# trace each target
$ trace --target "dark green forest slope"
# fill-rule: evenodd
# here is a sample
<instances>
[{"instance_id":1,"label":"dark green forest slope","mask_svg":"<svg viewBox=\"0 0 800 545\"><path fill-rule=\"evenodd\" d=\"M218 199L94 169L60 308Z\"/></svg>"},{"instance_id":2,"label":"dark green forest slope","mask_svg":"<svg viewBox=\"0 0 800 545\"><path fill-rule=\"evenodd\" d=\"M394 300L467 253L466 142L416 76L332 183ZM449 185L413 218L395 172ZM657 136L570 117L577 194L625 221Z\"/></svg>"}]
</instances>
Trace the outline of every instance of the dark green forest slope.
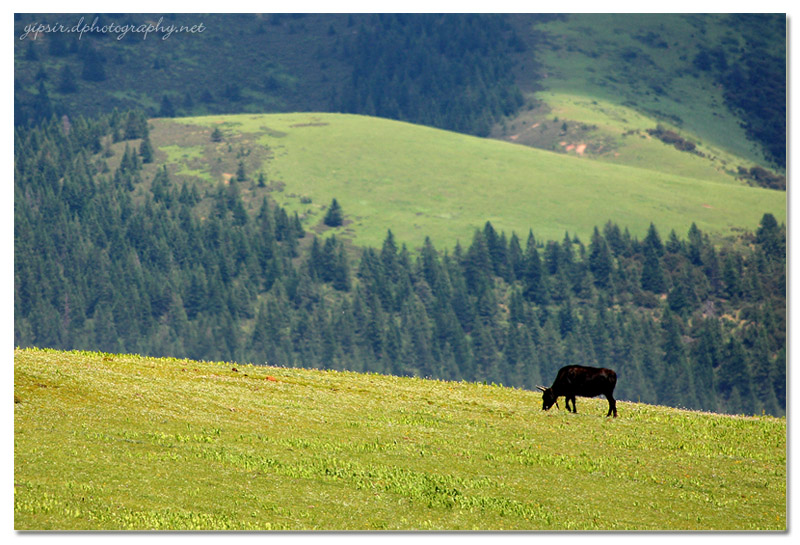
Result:
<instances>
[{"instance_id":1,"label":"dark green forest slope","mask_svg":"<svg viewBox=\"0 0 800 545\"><path fill-rule=\"evenodd\" d=\"M597 227L589 241L568 234L561 240L539 240L534 233L499 233L488 223L475 233L469 246L439 249L432 239L414 256L388 232L380 250L349 248L333 237L323 240L304 230L296 217L265 201L256 215L246 213L235 182L197 192L158 170L144 199L133 197L142 181L142 163L148 160L148 127L144 114L116 114L87 119L77 115L67 123L54 117L40 127L15 129L15 303L14 335L17 346L45 346L338 369L502 383L527 388L551 381L560 365L577 362L615 367L619 374L618 395L623 399L728 412L784 414L786 405L786 229L766 213L756 233L741 233L737 240L720 248L692 224L682 233L660 233L655 224L641 241L611 223ZM108 169L109 137L126 144L118 168Z\"/></svg>"},{"instance_id":2,"label":"dark green forest slope","mask_svg":"<svg viewBox=\"0 0 800 545\"><path fill-rule=\"evenodd\" d=\"M539 103L534 93L558 79L559 72L580 74L570 88L589 98L600 91L660 120L680 125L682 116L693 116L691 108L682 111L681 104L698 99L688 88L719 87L725 106L707 103L714 116L738 118L751 139L759 143L770 163L759 166L785 168L786 96L785 16L781 14L653 15L617 15L610 24L593 25L578 15L514 14L14 14L15 125L24 125L49 117L50 113L89 116L114 110L142 109L150 117L252 112L327 111L374 115L484 136L495 126L515 123L519 114ZM203 27L200 32L137 32L141 25ZM31 25L65 25L69 30L81 23L87 27L86 33L52 32ZM131 28L125 32L101 31L111 23ZM708 134L718 127L708 111ZM572 120L591 128L593 120Z\"/></svg>"},{"instance_id":3,"label":"dark green forest slope","mask_svg":"<svg viewBox=\"0 0 800 545\"><path fill-rule=\"evenodd\" d=\"M394 118L472 134L487 135L492 123L520 107L523 101L511 74L513 51L521 46L503 15L369 14L173 14L164 16L141 14L53 14L16 15L15 20L15 49L15 121L18 126L48 117L49 113L92 115L118 109L140 108L152 116L201 115L211 113L305 111L338 111ZM66 32L29 33L32 24L76 26L82 20L89 31L82 35ZM142 24L164 29L171 25L193 27L202 24L203 31L169 34L155 30L147 37L136 31ZM128 33L101 32L106 24L131 25Z\"/></svg>"}]
</instances>

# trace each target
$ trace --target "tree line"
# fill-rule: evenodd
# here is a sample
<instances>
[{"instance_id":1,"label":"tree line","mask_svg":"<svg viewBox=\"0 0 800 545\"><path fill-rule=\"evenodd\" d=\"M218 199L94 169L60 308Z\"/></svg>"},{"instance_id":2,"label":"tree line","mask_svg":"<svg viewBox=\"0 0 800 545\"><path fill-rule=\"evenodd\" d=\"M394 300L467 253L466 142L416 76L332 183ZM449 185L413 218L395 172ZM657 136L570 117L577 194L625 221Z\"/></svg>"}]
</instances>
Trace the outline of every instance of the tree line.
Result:
<instances>
[{"instance_id":1,"label":"tree line","mask_svg":"<svg viewBox=\"0 0 800 545\"><path fill-rule=\"evenodd\" d=\"M202 187L173 179L163 167L146 180L142 167L149 140L143 115L117 113L95 119L52 120L38 127L15 129L15 302L14 336L17 346L46 346L291 366L340 369L494 383L526 388L551 382L560 366L574 363L612 367L620 376L617 393L621 399L724 412L784 414L786 405L786 229L767 213L755 233L745 233L719 246L692 224L684 238L673 231L663 238L654 224L641 241L613 222L595 229L588 242L569 234L556 241L497 231L490 222L473 233L470 244L441 250L428 238L421 249L412 251L388 232L380 248L352 248L334 234L321 239L305 230L298 217L265 200L249 213L236 184ZM118 168L108 169L109 138L127 144ZM346 203L337 203L337 214L346 216Z\"/></svg>"},{"instance_id":2,"label":"tree line","mask_svg":"<svg viewBox=\"0 0 800 545\"><path fill-rule=\"evenodd\" d=\"M248 111L331 111L374 115L478 135L487 135L493 123L521 108L524 100L512 74L513 55L526 47L512 29L505 14L328 14L322 17L309 14L275 14L265 17L252 14L203 14L202 19L209 30L185 40L167 56L153 42L129 37L119 41L105 34L89 33L81 40L56 32L37 42L30 38L15 41L15 125L35 124L55 114L74 116L121 106L146 108L150 116L166 117ZM101 22L140 24L152 18L146 14L99 14ZM174 14L165 16L170 24L197 23L198 15ZM14 26L20 32L29 19L17 13ZM167 78L167 68L180 69L183 78ZM236 27L236 34L221 36L219 30ZM154 77L131 79L131 74L149 73ZM278 45L268 38L276 33L283 37ZM309 43L317 44L315 54L308 54ZM182 82L187 79L194 81L190 89ZM285 67L274 59L287 58ZM251 44L244 51L240 43Z\"/></svg>"},{"instance_id":3,"label":"tree line","mask_svg":"<svg viewBox=\"0 0 800 545\"><path fill-rule=\"evenodd\" d=\"M488 14L378 14L361 21L352 39L343 41L342 56L352 67L352 76L345 84L334 104L336 110L402 120L480 136L487 136L494 122L517 111L523 105L524 100L512 73L512 53L524 51L524 44L511 28L505 16Z\"/></svg>"},{"instance_id":4,"label":"tree line","mask_svg":"<svg viewBox=\"0 0 800 545\"><path fill-rule=\"evenodd\" d=\"M786 14L729 14L728 18L731 27L743 39L743 45L729 37L712 47L700 47L692 62L695 68L712 74L718 84L722 86L726 103L743 118L742 125L748 133L748 137L762 145L769 160L784 170L786 166L786 87Z\"/></svg>"}]
</instances>

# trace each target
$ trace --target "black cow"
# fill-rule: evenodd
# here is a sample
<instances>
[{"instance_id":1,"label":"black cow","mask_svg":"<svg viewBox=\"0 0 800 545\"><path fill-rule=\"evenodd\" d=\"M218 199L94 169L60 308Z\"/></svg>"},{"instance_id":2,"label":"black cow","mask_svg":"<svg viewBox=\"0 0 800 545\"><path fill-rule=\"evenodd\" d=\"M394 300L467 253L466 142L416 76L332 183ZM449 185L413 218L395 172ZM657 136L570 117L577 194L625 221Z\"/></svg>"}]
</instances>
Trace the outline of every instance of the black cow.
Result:
<instances>
[{"instance_id":1,"label":"black cow","mask_svg":"<svg viewBox=\"0 0 800 545\"><path fill-rule=\"evenodd\" d=\"M575 365L570 365L560 369L552 386L548 388L537 386L543 393L543 410L547 410L557 403L557 397L565 396L565 403L569 412L569 402L572 401L572 412L577 412L575 402L576 396L589 397L604 395L608 398L609 408L607 415L617 417L616 403L613 394L617 379L615 371L605 368L599 368Z\"/></svg>"}]
</instances>

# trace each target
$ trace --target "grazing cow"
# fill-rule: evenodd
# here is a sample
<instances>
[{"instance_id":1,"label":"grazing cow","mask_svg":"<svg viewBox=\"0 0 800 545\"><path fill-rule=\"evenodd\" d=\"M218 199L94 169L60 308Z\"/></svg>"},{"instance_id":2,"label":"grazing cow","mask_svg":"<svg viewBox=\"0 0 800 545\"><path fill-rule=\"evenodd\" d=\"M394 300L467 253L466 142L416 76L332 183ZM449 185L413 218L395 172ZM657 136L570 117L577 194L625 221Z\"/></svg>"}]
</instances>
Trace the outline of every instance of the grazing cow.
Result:
<instances>
[{"instance_id":1,"label":"grazing cow","mask_svg":"<svg viewBox=\"0 0 800 545\"><path fill-rule=\"evenodd\" d=\"M575 402L576 396L589 397L595 397L604 394L608 400L609 408L607 415L617 417L616 403L613 394L617 379L615 371L605 368L599 368L575 365L570 365L560 369L552 386L548 388L537 386L543 393L543 410L548 410L553 404L557 404L557 399L560 395L565 397L565 403L569 412L569 402L572 401L572 412L577 412Z\"/></svg>"}]
</instances>

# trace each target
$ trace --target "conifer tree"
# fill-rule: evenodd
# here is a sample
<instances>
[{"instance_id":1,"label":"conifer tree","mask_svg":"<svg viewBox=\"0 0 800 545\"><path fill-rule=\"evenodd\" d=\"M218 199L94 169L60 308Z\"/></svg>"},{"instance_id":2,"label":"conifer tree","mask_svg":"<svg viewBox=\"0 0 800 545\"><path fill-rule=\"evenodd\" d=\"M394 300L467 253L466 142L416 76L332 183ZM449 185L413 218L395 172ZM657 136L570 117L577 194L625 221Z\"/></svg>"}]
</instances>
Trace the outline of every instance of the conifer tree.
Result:
<instances>
[{"instance_id":1,"label":"conifer tree","mask_svg":"<svg viewBox=\"0 0 800 545\"><path fill-rule=\"evenodd\" d=\"M589 267L597 286L602 289L607 289L610 285L611 276L613 265L610 252L607 243L595 226L590 246Z\"/></svg>"},{"instance_id":2,"label":"conifer tree","mask_svg":"<svg viewBox=\"0 0 800 545\"><path fill-rule=\"evenodd\" d=\"M343 213L341 207L335 197L329 206L323 221L326 226L333 227L337 227L343 225Z\"/></svg>"},{"instance_id":3,"label":"conifer tree","mask_svg":"<svg viewBox=\"0 0 800 545\"><path fill-rule=\"evenodd\" d=\"M84 51L83 56L84 64L82 72L82 78L87 81L94 82L100 82L106 80L106 75L104 65L104 60L100 53L92 46L87 46Z\"/></svg>"},{"instance_id":4,"label":"conifer tree","mask_svg":"<svg viewBox=\"0 0 800 545\"><path fill-rule=\"evenodd\" d=\"M767 213L763 216L756 234L756 243L760 245L768 259L772 260L784 257L786 253L785 246L785 236L781 231L773 214Z\"/></svg>"},{"instance_id":5,"label":"conifer tree","mask_svg":"<svg viewBox=\"0 0 800 545\"><path fill-rule=\"evenodd\" d=\"M159 117L164 117L168 118L175 117L176 113L174 106L171 100L168 95L164 94L161 99L160 108L158 113Z\"/></svg>"},{"instance_id":6,"label":"conifer tree","mask_svg":"<svg viewBox=\"0 0 800 545\"><path fill-rule=\"evenodd\" d=\"M148 164L153 162L153 148L148 135L142 141L139 149L139 153L141 157L142 163Z\"/></svg>"},{"instance_id":7,"label":"conifer tree","mask_svg":"<svg viewBox=\"0 0 800 545\"><path fill-rule=\"evenodd\" d=\"M526 266L523 278L524 293L527 299L541 305L546 305L549 301L549 296L546 277L542 262L535 246L529 244L525 259Z\"/></svg>"},{"instance_id":8,"label":"conifer tree","mask_svg":"<svg viewBox=\"0 0 800 545\"><path fill-rule=\"evenodd\" d=\"M520 243L519 237L513 231L511 236L509 239L507 256L508 268L508 274L507 281L512 282L521 278L524 273L524 258Z\"/></svg>"},{"instance_id":9,"label":"conifer tree","mask_svg":"<svg viewBox=\"0 0 800 545\"><path fill-rule=\"evenodd\" d=\"M477 294L481 293L491 285L490 275L493 269L491 258L484 233L477 229L474 233L472 243L467 251L463 261L464 276L466 281L467 289L471 292Z\"/></svg>"},{"instance_id":10,"label":"conifer tree","mask_svg":"<svg viewBox=\"0 0 800 545\"><path fill-rule=\"evenodd\" d=\"M655 256L661 257L664 253L664 248L657 230L654 224L650 223L647 234L645 238L642 243L645 249L649 248L655 251Z\"/></svg>"},{"instance_id":11,"label":"conifer tree","mask_svg":"<svg viewBox=\"0 0 800 545\"><path fill-rule=\"evenodd\" d=\"M683 344L680 323L677 317L668 310L665 310L662 319L662 335L661 348L663 352L663 365L658 382L659 386L659 403L675 406L682 405L695 408L696 404L685 348Z\"/></svg>"},{"instance_id":12,"label":"conifer tree","mask_svg":"<svg viewBox=\"0 0 800 545\"><path fill-rule=\"evenodd\" d=\"M718 371L718 385L719 391L728 401L728 408L736 410L745 414L754 414L756 410L756 404L752 389L752 376L747 359L747 355L742 342L733 336L727 344L724 354L724 360ZM735 398L735 402L730 401Z\"/></svg>"},{"instance_id":13,"label":"conifer tree","mask_svg":"<svg viewBox=\"0 0 800 545\"><path fill-rule=\"evenodd\" d=\"M498 235L491 223L487 221L484 227L483 233L490 259L492 270L495 276L507 278L507 245L504 234Z\"/></svg>"},{"instance_id":14,"label":"conifer tree","mask_svg":"<svg viewBox=\"0 0 800 545\"><path fill-rule=\"evenodd\" d=\"M65 94L73 93L77 91L77 83L75 77L70 68L66 63L61 69L57 89L60 93Z\"/></svg>"},{"instance_id":15,"label":"conifer tree","mask_svg":"<svg viewBox=\"0 0 800 545\"><path fill-rule=\"evenodd\" d=\"M380 261L383 273L390 281L395 282L398 280L400 273L399 269L398 250L392 230L388 230L380 251Z\"/></svg>"},{"instance_id":16,"label":"conifer tree","mask_svg":"<svg viewBox=\"0 0 800 545\"><path fill-rule=\"evenodd\" d=\"M693 222L688 233L687 255L693 265L700 267L703 263L704 239L702 233L695 223Z\"/></svg>"},{"instance_id":17,"label":"conifer tree","mask_svg":"<svg viewBox=\"0 0 800 545\"><path fill-rule=\"evenodd\" d=\"M666 291L667 287L666 282L660 260L658 256L658 251L653 245L645 245L644 258L640 282L642 289L656 293L662 293Z\"/></svg>"},{"instance_id":18,"label":"conifer tree","mask_svg":"<svg viewBox=\"0 0 800 545\"><path fill-rule=\"evenodd\" d=\"M40 80L37 86L37 93L33 100L32 107L34 120L38 121L50 119L54 115L55 111L46 87L44 81Z\"/></svg>"}]
</instances>

